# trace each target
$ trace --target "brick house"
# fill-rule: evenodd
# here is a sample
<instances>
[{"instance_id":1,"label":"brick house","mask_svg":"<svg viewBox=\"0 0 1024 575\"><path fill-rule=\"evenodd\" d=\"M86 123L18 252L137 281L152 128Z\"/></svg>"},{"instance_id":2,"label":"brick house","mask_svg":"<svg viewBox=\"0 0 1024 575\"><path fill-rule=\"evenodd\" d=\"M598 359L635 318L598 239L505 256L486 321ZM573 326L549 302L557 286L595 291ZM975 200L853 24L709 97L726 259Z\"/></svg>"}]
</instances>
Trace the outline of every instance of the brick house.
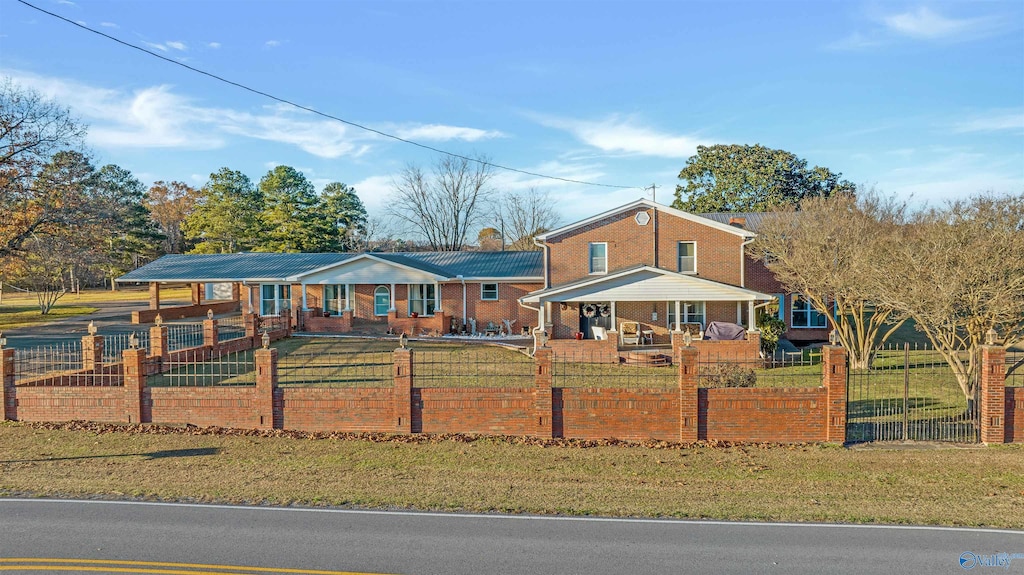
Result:
<instances>
[{"instance_id":1,"label":"brick house","mask_svg":"<svg viewBox=\"0 0 1024 575\"><path fill-rule=\"evenodd\" d=\"M473 319L478 332L513 321L512 333L529 333L529 329L544 325L552 339L594 338L594 326L614 333L622 322L639 322L645 341L656 344L669 343L672 331L688 323L687 329L703 330L711 321L737 323L751 329L758 307L774 307L790 328L786 336L795 341L820 341L828 338L827 320L797 295L788 295L763 263L748 256L746 247L756 239L756 223L762 214L692 214L641 199L537 236L541 251L288 254L250 253L205 255L167 255L118 279L122 282L150 282L150 317L160 308L160 284L185 282L193 285L192 304L183 314L201 315L217 301L239 302L243 308L267 316L288 315L299 330L326 333L390 330L415 334L469 330Z\"/></svg>"}]
</instances>

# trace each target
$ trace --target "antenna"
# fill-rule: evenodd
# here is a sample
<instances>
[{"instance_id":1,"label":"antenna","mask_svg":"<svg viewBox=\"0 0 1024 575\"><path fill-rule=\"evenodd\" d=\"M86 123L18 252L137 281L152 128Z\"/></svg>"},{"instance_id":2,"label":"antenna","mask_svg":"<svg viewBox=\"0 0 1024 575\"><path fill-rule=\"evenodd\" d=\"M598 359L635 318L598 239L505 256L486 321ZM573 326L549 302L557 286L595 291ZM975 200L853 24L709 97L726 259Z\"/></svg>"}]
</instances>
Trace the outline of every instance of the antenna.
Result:
<instances>
[{"instance_id":1,"label":"antenna","mask_svg":"<svg viewBox=\"0 0 1024 575\"><path fill-rule=\"evenodd\" d=\"M656 202L656 191L657 185L652 183L649 187L642 188L646 191L651 189L652 195L652 202Z\"/></svg>"}]
</instances>

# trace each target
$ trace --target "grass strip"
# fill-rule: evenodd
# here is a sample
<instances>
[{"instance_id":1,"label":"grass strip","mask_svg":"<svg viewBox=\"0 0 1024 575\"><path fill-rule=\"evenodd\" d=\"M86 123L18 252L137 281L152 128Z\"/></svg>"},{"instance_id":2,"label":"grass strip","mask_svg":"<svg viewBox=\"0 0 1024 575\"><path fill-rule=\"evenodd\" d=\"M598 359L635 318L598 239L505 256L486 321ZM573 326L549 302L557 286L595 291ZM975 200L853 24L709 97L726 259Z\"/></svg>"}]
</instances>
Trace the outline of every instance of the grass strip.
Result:
<instances>
[{"instance_id":1,"label":"grass strip","mask_svg":"<svg viewBox=\"0 0 1024 575\"><path fill-rule=\"evenodd\" d=\"M847 449L830 445L758 445L642 443L466 436L401 436L242 431L150 426L109 426L73 423L63 425L0 423L0 495L128 498L279 505L341 506L459 511L752 520L954 525L1024 528L1024 447L901 449L897 448Z\"/></svg>"}]
</instances>

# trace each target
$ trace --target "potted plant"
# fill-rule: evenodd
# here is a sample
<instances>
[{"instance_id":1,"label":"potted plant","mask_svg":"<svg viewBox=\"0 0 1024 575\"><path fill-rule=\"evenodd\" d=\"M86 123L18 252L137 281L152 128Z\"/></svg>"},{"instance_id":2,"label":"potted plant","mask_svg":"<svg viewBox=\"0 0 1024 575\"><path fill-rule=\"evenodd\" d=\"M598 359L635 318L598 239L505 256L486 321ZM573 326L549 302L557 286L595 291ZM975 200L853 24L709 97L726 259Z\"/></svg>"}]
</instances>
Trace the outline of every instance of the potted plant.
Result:
<instances>
[{"instance_id":1,"label":"potted plant","mask_svg":"<svg viewBox=\"0 0 1024 575\"><path fill-rule=\"evenodd\" d=\"M419 316L418 312L411 312L410 316L413 318L418 318Z\"/></svg>"},{"instance_id":2,"label":"potted plant","mask_svg":"<svg viewBox=\"0 0 1024 575\"><path fill-rule=\"evenodd\" d=\"M575 339L578 340L583 340L584 333L583 335L583 333L578 331L578 332L575 333Z\"/></svg>"}]
</instances>

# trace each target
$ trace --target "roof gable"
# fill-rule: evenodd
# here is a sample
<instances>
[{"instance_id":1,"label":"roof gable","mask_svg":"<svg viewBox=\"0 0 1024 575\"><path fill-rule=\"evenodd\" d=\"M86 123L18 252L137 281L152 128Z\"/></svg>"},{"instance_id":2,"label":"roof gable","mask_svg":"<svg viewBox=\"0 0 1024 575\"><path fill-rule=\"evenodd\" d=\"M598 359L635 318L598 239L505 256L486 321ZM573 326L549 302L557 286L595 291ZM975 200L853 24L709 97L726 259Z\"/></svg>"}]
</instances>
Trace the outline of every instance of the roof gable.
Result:
<instances>
[{"instance_id":1,"label":"roof gable","mask_svg":"<svg viewBox=\"0 0 1024 575\"><path fill-rule=\"evenodd\" d=\"M641 208L652 209L721 231L746 238L752 238L756 236L753 232L735 227L715 220L656 203L646 199L642 198L635 201L585 219L573 223L537 236L538 239L543 241L569 232L573 230L630 210Z\"/></svg>"}]
</instances>

